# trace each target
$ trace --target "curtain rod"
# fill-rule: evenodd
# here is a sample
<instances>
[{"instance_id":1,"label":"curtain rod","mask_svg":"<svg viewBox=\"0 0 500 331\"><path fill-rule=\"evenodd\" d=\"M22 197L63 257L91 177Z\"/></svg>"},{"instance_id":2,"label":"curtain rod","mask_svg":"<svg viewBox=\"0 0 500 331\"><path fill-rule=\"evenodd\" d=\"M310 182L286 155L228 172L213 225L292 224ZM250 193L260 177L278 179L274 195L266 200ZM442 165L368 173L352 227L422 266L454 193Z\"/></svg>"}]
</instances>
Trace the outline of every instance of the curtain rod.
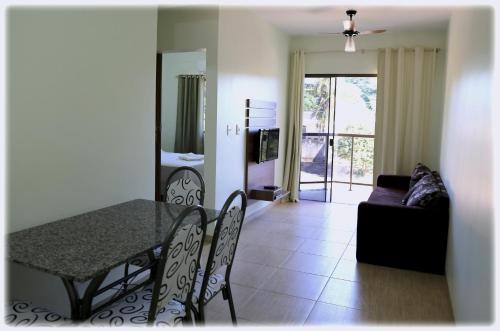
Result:
<instances>
[{"instance_id":1,"label":"curtain rod","mask_svg":"<svg viewBox=\"0 0 500 331\"><path fill-rule=\"evenodd\" d=\"M320 51L306 51L303 53L308 54L313 54L330 53L334 53L338 52L345 53L345 51L343 50L322 50ZM379 49L360 49L355 53L359 52L363 54L363 53L368 52L375 52L379 51ZM438 52L440 51L440 48L425 48L424 51L429 52L427 51L432 51L435 49L437 53ZM414 49L404 49L407 51L414 51ZM391 48L389 49L396 50L397 50L397 48ZM386 48L381 48L380 50L384 50Z\"/></svg>"}]
</instances>

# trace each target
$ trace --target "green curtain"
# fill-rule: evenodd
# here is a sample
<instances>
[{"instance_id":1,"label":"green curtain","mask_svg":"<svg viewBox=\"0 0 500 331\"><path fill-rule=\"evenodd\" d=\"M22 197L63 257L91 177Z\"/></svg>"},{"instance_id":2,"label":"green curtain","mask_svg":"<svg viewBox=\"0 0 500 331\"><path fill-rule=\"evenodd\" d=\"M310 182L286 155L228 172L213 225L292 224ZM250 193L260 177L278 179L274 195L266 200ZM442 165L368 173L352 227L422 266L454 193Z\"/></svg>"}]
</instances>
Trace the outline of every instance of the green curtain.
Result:
<instances>
[{"instance_id":1,"label":"green curtain","mask_svg":"<svg viewBox=\"0 0 500 331\"><path fill-rule=\"evenodd\" d=\"M177 110L176 131L174 151L177 153L189 153L204 154L204 143L203 139L204 133L204 87L205 77L201 75L184 75L178 77L178 97Z\"/></svg>"}]
</instances>

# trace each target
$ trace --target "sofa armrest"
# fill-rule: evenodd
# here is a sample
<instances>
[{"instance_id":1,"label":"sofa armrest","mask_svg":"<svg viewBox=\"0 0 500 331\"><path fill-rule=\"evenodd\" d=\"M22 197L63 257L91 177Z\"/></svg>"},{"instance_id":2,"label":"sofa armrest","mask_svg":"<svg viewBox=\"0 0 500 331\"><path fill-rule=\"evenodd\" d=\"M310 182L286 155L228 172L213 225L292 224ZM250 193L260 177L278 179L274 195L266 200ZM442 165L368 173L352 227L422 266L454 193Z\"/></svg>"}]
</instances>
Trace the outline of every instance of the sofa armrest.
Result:
<instances>
[{"instance_id":1,"label":"sofa armrest","mask_svg":"<svg viewBox=\"0 0 500 331\"><path fill-rule=\"evenodd\" d=\"M408 190L411 176L391 175L379 175L377 178L377 186L382 187L399 189L404 190Z\"/></svg>"}]
</instances>

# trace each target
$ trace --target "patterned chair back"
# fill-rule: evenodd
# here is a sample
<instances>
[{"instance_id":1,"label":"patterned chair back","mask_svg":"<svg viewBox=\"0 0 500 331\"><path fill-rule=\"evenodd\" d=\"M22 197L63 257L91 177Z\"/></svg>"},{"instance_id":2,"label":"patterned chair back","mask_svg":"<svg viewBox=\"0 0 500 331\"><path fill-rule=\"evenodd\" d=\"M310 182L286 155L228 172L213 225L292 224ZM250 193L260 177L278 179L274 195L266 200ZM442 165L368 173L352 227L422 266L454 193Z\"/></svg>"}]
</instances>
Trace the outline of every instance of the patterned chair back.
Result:
<instances>
[{"instance_id":1,"label":"patterned chair back","mask_svg":"<svg viewBox=\"0 0 500 331\"><path fill-rule=\"evenodd\" d=\"M184 167L179 167L171 173L169 177L167 178L165 191L163 197L165 202L180 205L192 206L195 205L204 205L205 184L202 175L194 168L182 166Z\"/></svg>"},{"instance_id":2,"label":"patterned chair back","mask_svg":"<svg viewBox=\"0 0 500 331\"><path fill-rule=\"evenodd\" d=\"M230 195L223 207L217 224L214 233L213 240L207 263L207 268L209 272L205 272L205 277L208 282L208 277L224 266L227 266L226 273L226 278L228 278L238 241L246 210L247 200L245 193L241 190L237 190Z\"/></svg>"},{"instance_id":3,"label":"patterned chair back","mask_svg":"<svg viewBox=\"0 0 500 331\"><path fill-rule=\"evenodd\" d=\"M187 311L191 303L191 298L194 288L195 281L205 237L207 224L207 218L205 210L200 206L191 206L181 213L173 225L173 232L165 239L156 272L152 301L149 313L149 320L153 321L158 313L173 299L184 304Z\"/></svg>"}]
</instances>

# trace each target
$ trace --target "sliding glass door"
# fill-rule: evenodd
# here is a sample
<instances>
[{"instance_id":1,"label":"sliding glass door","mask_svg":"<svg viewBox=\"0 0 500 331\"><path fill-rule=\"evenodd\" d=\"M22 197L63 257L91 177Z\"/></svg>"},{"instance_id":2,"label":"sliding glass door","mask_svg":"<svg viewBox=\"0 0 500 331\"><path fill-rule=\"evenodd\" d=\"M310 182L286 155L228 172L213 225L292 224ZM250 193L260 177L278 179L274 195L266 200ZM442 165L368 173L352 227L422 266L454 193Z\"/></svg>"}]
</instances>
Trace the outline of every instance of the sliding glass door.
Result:
<instances>
[{"instance_id":1,"label":"sliding glass door","mask_svg":"<svg viewBox=\"0 0 500 331\"><path fill-rule=\"evenodd\" d=\"M307 75L304 84L304 111L303 116L300 191L300 198L306 200L343 202L348 197L339 193L343 191L348 191L350 196L355 196L357 191L366 191L366 186L371 186L373 178L373 150L375 123L376 85L376 75Z\"/></svg>"}]
</instances>

